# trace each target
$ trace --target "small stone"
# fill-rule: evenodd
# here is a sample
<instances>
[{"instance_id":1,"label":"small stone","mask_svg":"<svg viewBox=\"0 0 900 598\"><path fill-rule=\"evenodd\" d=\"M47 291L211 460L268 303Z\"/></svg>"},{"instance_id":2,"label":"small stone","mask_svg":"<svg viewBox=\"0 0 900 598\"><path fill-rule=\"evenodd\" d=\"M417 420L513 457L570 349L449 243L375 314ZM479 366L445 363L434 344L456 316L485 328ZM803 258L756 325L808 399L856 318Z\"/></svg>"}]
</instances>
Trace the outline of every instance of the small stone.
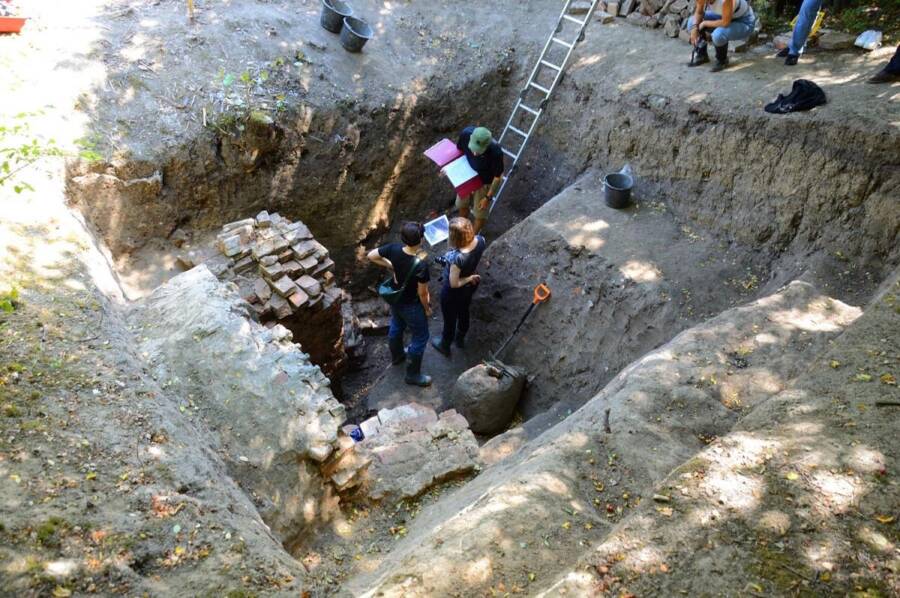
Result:
<instances>
[{"instance_id":1,"label":"small stone","mask_svg":"<svg viewBox=\"0 0 900 598\"><path fill-rule=\"evenodd\" d=\"M292 250L288 249L287 250L280 252L277 257L279 261L283 263L288 261L293 258L293 254Z\"/></svg>"},{"instance_id":2,"label":"small stone","mask_svg":"<svg viewBox=\"0 0 900 598\"><path fill-rule=\"evenodd\" d=\"M848 49L853 47L856 37L852 35L837 31L824 29L819 32L817 47L826 50L832 51Z\"/></svg>"},{"instance_id":3,"label":"small stone","mask_svg":"<svg viewBox=\"0 0 900 598\"><path fill-rule=\"evenodd\" d=\"M270 287L268 283L261 278L257 278L254 282L254 291L257 296L262 303L268 301L271 296L272 292Z\"/></svg>"},{"instance_id":4,"label":"small stone","mask_svg":"<svg viewBox=\"0 0 900 598\"><path fill-rule=\"evenodd\" d=\"M279 295L275 294L272 295L267 304L270 306L273 313L277 319L283 319L289 317L292 313L291 307L288 301Z\"/></svg>"},{"instance_id":5,"label":"small stone","mask_svg":"<svg viewBox=\"0 0 900 598\"><path fill-rule=\"evenodd\" d=\"M256 217L256 225L260 228L269 228L272 223L271 218L267 211L263 210Z\"/></svg>"},{"instance_id":6,"label":"small stone","mask_svg":"<svg viewBox=\"0 0 900 598\"><path fill-rule=\"evenodd\" d=\"M308 295L302 290L297 289L297 291L288 298L289 302L294 309L298 309L306 305L309 299Z\"/></svg>"},{"instance_id":7,"label":"small stone","mask_svg":"<svg viewBox=\"0 0 900 598\"><path fill-rule=\"evenodd\" d=\"M614 21L615 17L607 12L603 11L600 11L596 13L597 15L597 20L601 22L601 24L608 24Z\"/></svg>"},{"instance_id":8,"label":"small stone","mask_svg":"<svg viewBox=\"0 0 900 598\"><path fill-rule=\"evenodd\" d=\"M332 271L327 271L323 273L322 279L323 285L327 288L332 286L336 283L336 278Z\"/></svg>"},{"instance_id":9,"label":"small stone","mask_svg":"<svg viewBox=\"0 0 900 598\"><path fill-rule=\"evenodd\" d=\"M687 0L676 0L669 5L668 10L670 13L678 15L684 10L689 9L691 3Z\"/></svg>"},{"instance_id":10,"label":"small stone","mask_svg":"<svg viewBox=\"0 0 900 598\"><path fill-rule=\"evenodd\" d=\"M327 248L323 245L317 241L313 240L312 242L315 247L315 253L316 257L320 260L329 256L329 252Z\"/></svg>"},{"instance_id":11,"label":"small stone","mask_svg":"<svg viewBox=\"0 0 900 598\"><path fill-rule=\"evenodd\" d=\"M297 285L311 297L315 297L321 294L322 288L320 283L309 275L303 275L296 281Z\"/></svg>"},{"instance_id":12,"label":"small stone","mask_svg":"<svg viewBox=\"0 0 900 598\"><path fill-rule=\"evenodd\" d=\"M170 241L178 248L182 247L184 244L188 242L189 238L188 234L182 229L179 228L173 231L169 237Z\"/></svg>"},{"instance_id":13,"label":"small stone","mask_svg":"<svg viewBox=\"0 0 900 598\"><path fill-rule=\"evenodd\" d=\"M269 265L260 265L259 270L262 275L266 278L273 281L281 277L284 273L283 267L280 263L276 262L275 264Z\"/></svg>"},{"instance_id":14,"label":"small stone","mask_svg":"<svg viewBox=\"0 0 900 598\"><path fill-rule=\"evenodd\" d=\"M311 240L313 236L307 227L301 222L296 222L287 227L284 237L292 244L300 241Z\"/></svg>"},{"instance_id":15,"label":"small stone","mask_svg":"<svg viewBox=\"0 0 900 598\"><path fill-rule=\"evenodd\" d=\"M279 261L278 257L274 255L267 255L258 260L261 265L269 266L273 265Z\"/></svg>"},{"instance_id":16,"label":"small stone","mask_svg":"<svg viewBox=\"0 0 900 598\"><path fill-rule=\"evenodd\" d=\"M309 240L294 245L292 249L297 259L301 260L315 253L316 251L316 245L315 241Z\"/></svg>"},{"instance_id":17,"label":"small stone","mask_svg":"<svg viewBox=\"0 0 900 598\"><path fill-rule=\"evenodd\" d=\"M650 17L635 11L630 13L626 18L629 23L639 26L646 26L650 20Z\"/></svg>"},{"instance_id":18,"label":"small stone","mask_svg":"<svg viewBox=\"0 0 900 598\"><path fill-rule=\"evenodd\" d=\"M584 0L576 0L569 5L568 14L573 15L581 15L586 14L590 10L591 2Z\"/></svg>"},{"instance_id":19,"label":"small stone","mask_svg":"<svg viewBox=\"0 0 900 598\"><path fill-rule=\"evenodd\" d=\"M299 261L300 265L306 273L312 273L318 265L319 262L315 255L311 255L304 258Z\"/></svg>"},{"instance_id":20,"label":"small stone","mask_svg":"<svg viewBox=\"0 0 900 598\"><path fill-rule=\"evenodd\" d=\"M668 15L665 22L664 30L666 35L673 38L678 37L680 28L680 17L673 15Z\"/></svg>"},{"instance_id":21,"label":"small stone","mask_svg":"<svg viewBox=\"0 0 900 598\"><path fill-rule=\"evenodd\" d=\"M285 273L293 278L294 278L303 273L304 269L302 268L301 264L294 260L290 260L283 263L282 266Z\"/></svg>"},{"instance_id":22,"label":"small stone","mask_svg":"<svg viewBox=\"0 0 900 598\"><path fill-rule=\"evenodd\" d=\"M293 294L297 291L297 288L293 281L287 276L284 276L273 283L273 288L278 294L286 298Z\"/></svg>"}]
</instances>

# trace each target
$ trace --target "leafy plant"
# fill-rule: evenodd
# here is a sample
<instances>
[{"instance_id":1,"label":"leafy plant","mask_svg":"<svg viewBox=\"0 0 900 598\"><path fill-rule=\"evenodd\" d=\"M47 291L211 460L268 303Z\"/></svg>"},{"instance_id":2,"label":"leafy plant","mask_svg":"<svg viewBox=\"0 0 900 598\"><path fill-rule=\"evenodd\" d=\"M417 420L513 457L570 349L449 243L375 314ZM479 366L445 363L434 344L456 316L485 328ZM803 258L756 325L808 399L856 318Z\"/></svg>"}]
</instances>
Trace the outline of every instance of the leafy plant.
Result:
<instances>
[{"instance_id":1,"label":"leafy plant","mask_svg":"<svg viewBox=\"0 0 900 598\"><path fill-rule=\"evenodd\" d=\"M17 287L13 287L8 291L0 293L0 311L7 313L12 313L18 305L19 299L19 292Z\"/></svg>"}]
</instances>

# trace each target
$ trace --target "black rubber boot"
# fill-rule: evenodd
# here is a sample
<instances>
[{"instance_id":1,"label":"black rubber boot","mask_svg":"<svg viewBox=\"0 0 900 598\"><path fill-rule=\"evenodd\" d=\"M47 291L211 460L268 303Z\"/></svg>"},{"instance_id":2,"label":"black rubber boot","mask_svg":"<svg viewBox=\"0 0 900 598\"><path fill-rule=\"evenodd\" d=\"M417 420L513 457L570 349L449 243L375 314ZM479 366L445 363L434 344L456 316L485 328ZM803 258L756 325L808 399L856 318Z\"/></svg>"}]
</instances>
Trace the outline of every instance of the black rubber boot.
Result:
<instances>
[{"instance_id":1,"label":"black rubber boot","mask_svg":"<svg viewBox=\"0 0 900 598\"><path fill-rule=\"evenodd\" d=\"M729 65L728 54L728 44L715 47L716 61L711 70L711 72L718 72L724 69Z\"/></svg>"},{"instance_id":2,"label":"black rubber boot","mask_svg":"<svg viewBox=\"0 0 900 598\"><path fill-rule=\"evenodd\" d=\"M455 343L458 348L463 349L465 348L465 339L466 333L457 332L456 334Z\"/></svg>"},{"instance_id":3,"label":"black rubber boot","mask_svg":"<svg viewBox=\"0 0 900 598\"><path fill-rule=\"evenodd\" d=\"M694 48L692 52L691 60L688 65L690 67L695 67L710 62L710 58L708 52L708 44L702 40Z\"/></svg>"},{"instance_id":4,"label":"black rubber boot","mask_svg":"<svg viewBox=\"0 0 900 598\"><path fill-rule=\"evenodd\" d=\"M445 343L443 336L437 336L439 337L434 337L431 341L432 346L440 353L447 357L451 357L451 348L450 343Z\"/></svg>"},{"instance_id":5,"label":"black rubber boot","mask_svg":"<svg viewBox=\"0 0 900 598\"><path fill-rule=\"evenodd\" d=\"M406 356L402 337L398 337L394 339L389 339L389 346L392 358L392 365L400 365L406 360Z\"/></svg>"},{"instance_id":6,"label":"black rubber boot","mask_svg":"<svg viewBox=\"0 0 900 598\"><path fill-rule=\"evenodd\" d=\"M410 385L414 385L424 387L430 386L432 380L430 376L424 375L421 372L422 355L409 355L405 378L405 382Z\"/></svg>"}]
</instances>

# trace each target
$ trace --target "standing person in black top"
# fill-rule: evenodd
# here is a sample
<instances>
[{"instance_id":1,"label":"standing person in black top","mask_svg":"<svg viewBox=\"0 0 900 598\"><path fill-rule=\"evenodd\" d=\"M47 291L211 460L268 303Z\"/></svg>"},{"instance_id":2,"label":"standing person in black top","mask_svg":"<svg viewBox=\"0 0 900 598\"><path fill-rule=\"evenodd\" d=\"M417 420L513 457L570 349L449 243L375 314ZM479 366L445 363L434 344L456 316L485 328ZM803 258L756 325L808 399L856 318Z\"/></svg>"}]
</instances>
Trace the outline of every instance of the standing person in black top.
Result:
<instances>
[{"instance_id":1,"label":"standing person in black top","mask_svg":"<svg viewBox=\"0 0 900 598\"><path fill-rule=\"evenodd\" d=\"M412 385L427 386L431 384L431 377L421 374L421 366L423 355L428 343L429 335L427 318L431 316L430 297L428 286L429 272L426 260L417 256L421 249L424 228L420 223L408 222L401 227L401 239L403 243L391 243L372 250L368 255L368 259L373 263L393 272L395 284L399 286L408 276L408 281L398 302L391 306L391 320L388 336L393 365L398 365L408 360L405 382ZM407 327L411 330L412 338L408 349L404 351L403 334Z\"/></svg>"},{"instance_id":2,"label":"standing person in black top","mask_svg":"<svg viewBox=\"0 0 900 598\"><path fill-rule=\"evenodd\" d=\"M442 261L445 265L442 288L440 298L443 321L442 336L432 339L432 344L436 350L449 357L451 353L451 343L455 340L458 348L464 348L464 340L469 328L469 309L473 295L480 281L480 276L475 272L486 245L485 238L475 234L472 224L467 218L457 217L450 222L449 235L449 242L451 249Z\"/></svg>"},{"instance_id":3,"label":"standing person in black top","mask_svg":"<svg viewBox=\"0 0 900 598\"><path fill-rule=\"evenodd\" d=\"M468 218L470 209L474 216L474 231L477 235L485 224L490 214L490 205L502 182L502 177L504 170L504 162L502 148L498 143L492 140L492 134L487 128L470 126L464 129L461 133L456 147L465 154L470 165L478 174L483 186L464 198L457 196L456 203L460 216Z\"/></svg>"}]
</instances>

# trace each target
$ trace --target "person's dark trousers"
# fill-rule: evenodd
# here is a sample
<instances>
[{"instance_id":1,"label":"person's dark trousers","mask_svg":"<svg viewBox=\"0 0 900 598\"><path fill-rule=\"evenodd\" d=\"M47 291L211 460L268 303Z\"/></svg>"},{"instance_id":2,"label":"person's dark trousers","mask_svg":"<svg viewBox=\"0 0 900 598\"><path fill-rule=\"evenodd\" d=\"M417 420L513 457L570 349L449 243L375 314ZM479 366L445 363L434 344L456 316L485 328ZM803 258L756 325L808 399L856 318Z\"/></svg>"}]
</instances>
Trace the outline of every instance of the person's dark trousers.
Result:
<instances>
[{"instance_id":1,"label":"person's dark trousers","mask_svg":"<svg viewBox=\"0 0 900 598\"><path fill-rule=\"evenodd\" d=\"M448 287L443 287L440 296L441 308L443 320L442 341L446 347L450 345L458 334L465 335L469 328L469 311L475 287L468 285L455 289Z\"/></svg>"},{"instance_id":2,"label":"person's dark trousers","mask_svg":"<svg viewBox=\"0 0 900 598\"><path fill-rule=\"evenodd\" d=\"M415 303L391 305L391 311L392 315L388 335L389 341L396 343L398 338L402 340L404 331L409 327L412 337L407 351L410 356L419 356L423 355L428 342L429 334L427 319L424 309L420 302Z\"/></svg>"}]
</instances>

